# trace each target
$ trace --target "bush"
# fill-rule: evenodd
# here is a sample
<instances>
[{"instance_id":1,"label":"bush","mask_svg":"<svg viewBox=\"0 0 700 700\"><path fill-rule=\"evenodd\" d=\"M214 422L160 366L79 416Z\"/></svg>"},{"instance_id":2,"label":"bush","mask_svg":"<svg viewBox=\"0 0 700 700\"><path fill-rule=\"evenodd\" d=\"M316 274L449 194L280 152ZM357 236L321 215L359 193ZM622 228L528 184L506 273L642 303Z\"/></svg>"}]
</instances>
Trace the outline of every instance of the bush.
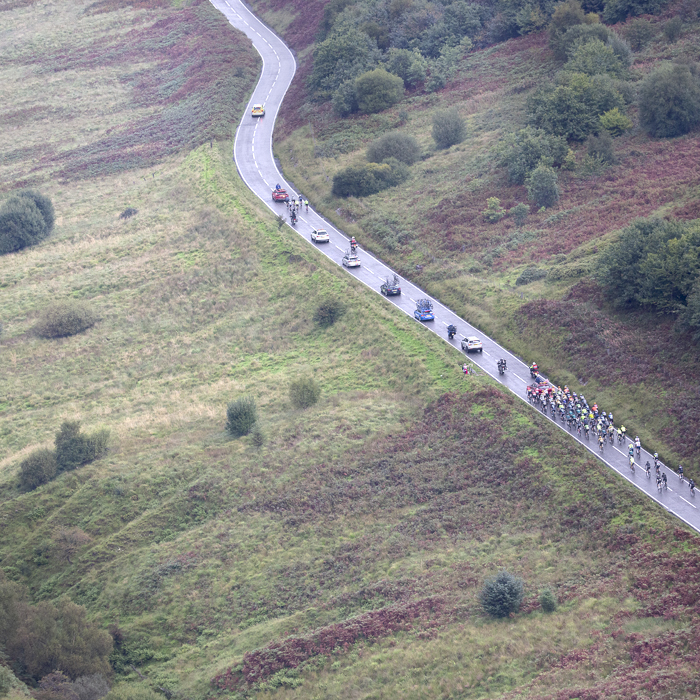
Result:
<instances>
[{"instance_id":1,"label":"bush","mask_svg":"<svg viewBox=\"0 0 700 700\"><path fill-rule=\"evenodd\" d=\"M528 194L528 198L532 201L539 207L551 207L558 201L560 194L557 175L553 168L543 163L534 170L528 178L526 183Z\"/></svg>"},{"instance_id":2,"label":"bush","mask_svg":"<svg viewBox=\"0 0 700 700\"><path fill-rule=\"evenodd\" d=\"M616 159L615 157L612 137L607 131L601 131L599 136L590 135L586 142L588 155L593 158L597 158L608 165L614 163Z\"/></svg>"},{"instance_id":3,"label":"bush","mask_svg":"<svg viewBox=\"0 0 700 700\"><path fill-rule=\"evenodd\" d=\"M610 297L619 305L650 306L661 312L683 312L700 272L700 225L692 222L686 223L654 218L638 220L622 231L619 239L607 247L600 256L598 279L606 287Z\"/></svg>"},{"instance_id":4,"label":"bush","mask_svg":"<svg viewBox=\"0 0 700 700\"><path fill-rule=\"evenodd\" d=\"M57 470L56 455L51 449L40 449L33 452L20 463L20 486L25 491L31 491L37 488L41 485L50 481L55 477Z\"/></svg>"},{"instance_id":5,"label":"bush","mask_svg":"<svg viewBox=\"0 0 700 700\"><path fill-rule=\"evenodd\" d=\"M653 26L649 20L641 19L636 19L629 23L625 33L626 38L633 50L639 51L651 40L654 35L654 30Z\"/></svg>"},{"instance_id":6,"label":"bush","mask_svg":"<svg viewBox=\"0 0 700 700\"><path fill-rule=\"evenodd\" d=\"M683 22L680 16L676 16L665 23L663 29L664 36L669 43L675 43L680 37L682 30Z\"/></svg>"},{"instance_id":7,"label":"bush","mask_svg":"<svg viewBox=\"0 0 700 700\"><path fill-rule=\"evenodd\" d=\"M506 216L506 210L501 206L500 199L496 197L487 198L487 209L482 212L484 218L487 222L494 223L498 222Z\"/></svg>"},{"instance_id":8,"label":"bush","mask_svg":"<svg viewBox=\"0 0 700 700\"><path fill-rule=\"evenodd\" d=\"M356 83L354 79L346 81L340 85L333 95L332 104L335 111L340 117L345 117L353 113L357 112L359 108L357 100Z\"/></svg>"},{"instance_id":9,"label":"bush","mask_svg":"<svg viewBox=\"0 0 700 700\"><path fill-rule=\"evenodd\" d=\"M548 274L546 270L533 266L525 269L518 277L515 282L516 287L526 285L538 280L546 278Z\"/></svg>"},{"instance_id":10,"label":"bush","mask_svg":"<svg viewBox=\"0 0 700 700\"><path fill-rule=\"evenodd\" d=\"M528 205L523 203L519 203L507 211L509 215L514 219L516 226L521 227L526 221L529 214L530 210Z\"/></svg>"},{"instance_id":11,"label":"bush","mask_svg":"<svg viewBox=\"0 0 700 700\"><path fill-rule=\"evenodd\" d=\"M440 111L435 114L433 118L432 136L438 148L445 149L459 143L464 140L466 133L466 123L455 106L446 110Z\"/></svg>"},{"instance_id":12,"label":"bush","mask_svg":"<svg viewBox=\"0 0 700 700\"><path fill-rule=\"evenodd\" d=\"M137 214L138 210L137 209L132 207L128 207L120 213L119 218L120 219L127 219Z\"/></svg>"},{"instance_id":13,"label":"bush","mask_svg":"<svg viewBox=\"0 0 700 700\"><path fill-rule=\"evenodd\" d=\"M507 167L509 181L515 184L523 184L528 175L536 168L543 157L551 160L553 164L560 164L566 155L568 148L565 137L549 135L544 130L531 127L527 127L513 134L508 134L497 148L497 156L500 164Z\"/></svg>"},{"instance_id":14,"label":"bush","mask_svg":"<svg viewBox=\"0 0 700 700\"><path fill-rule=\"evenodd\" d=\"M46 226L46 231L45 235L48 236L53 230L55 222L55 211L51 199L35 190L31 189L18 191L17 196L26 198L32 202L37 207L41 214Z\"/></svg>"},{"instance_id":15,"label":"bush","mask_svg":"<svg viewBox=\"0 0 700 700\"><path fill-rule=\"evenodd\" d=\"M700 123L700 80L695 69L685 65L664 64L658 67L643 80L640 90L639 104L640 122L650 135L662 138L670 138L687 133Z\"/></svg>"},{"instance_id":16,"label":"bush","mask_svg":"<svg viewBox=\"0 0 700 700\"><path fill-rule=\"evenodd\" d=\"M380 163L389 158L393 158L408 165L415 163L420 158L420 148L416 139L409 135L397 131L385 134L370 145L367 151L367 160L376 163Z\"/></svg>"},{"instance_id":17,"label":"bush","mask_svg":"<svg viewBox=\"0 0 700 700\"><path fill-rule=\"evenodd\" d=\"M610 78L604 75L590 76L580 73L571 73L563 72L558 77L558 86L544 85L528 98L527 106L531 122L548 133L579 141L584 140L588 134L599 130L599 116L617 107L624 109L624 99Z\"/></svg>"},{"instance_id":18,"label":"bush","mask_svg":"<svg viewBox=\"0 0 700 700\"><path fill-rule=\"evenodd\" d=\"M366 114L376 113L389 108L398 103L403 98L404 90L403 80L399 76L393 75L380 67L363 74L356 79L355 87L359 111Z\"/></svg>"},{"instance_id":19,"label":"bush","mask_svg":"<svg viewBox=\"0 0 700 700\"><path fill-rule=\"evenodd\" d=\"M60 302L52 305L45 309L34 329L35 333L41 337L48 339L73 336L90 328L96 324L98 319L88 306L83 303L75 301L76 302Z\"/></svg>"},{"instance_id":20,"label":"bush","mask_svg":"<svg viewBox=\"0 0 700 700\"><path fill-rule=\"evenodd\" d=\"M668 0L606 0L603 18L606 23L611 24L623 21L629 16L636 16L648 14L651 15L657 14Z\"/></svg>"},{"instance_id":21,"label":"bush","mask_svg":"<svg viewBox=\"0 0 700 700\"><path fill-rule=\"evenodd\" d=\"M633 122L616 107L600 116L600 127L611 135L616 137L621 135L626 131L632 128Z\"/></svg>"},{"instance_id":22,"label":"bush","mask_svg":"<svg viewBox=\"0 0 700 700\"><path fill-rule=\"evenodd\" d=\"M575 154L571 148L569 148L565 157L562 163L561 168L568 171L574 171L576 167L576 158Z\"/></svg>"},{"instance_id":23,"label":"bush","mask_svg":"<svg viewBox=\"0 0 700 700\"><path fill-rule=\"evenodd\" d=\"M265 436L257 422L250 432L251 440L252 444L257 448L261 448L264 444L265 440Z\"/></svg>"},{"instance_id":24,"label":"bush","mask_svg":"<svg viewBox=\"0 0 700 700\"><path fill-rule=\"evenodd\" d=\"M554 36L550 34L550 45L557 59L563 61L567 60L578 47L592 40L598 40L605 44L609 41L613 34L612 30L596 21L587 23L576 25L569 28L563 33L558 34Z\"/></svg>"},{"instance_id":25,"label":"bush","mask_svg":"<svg viewBox=\"0 0 700 700\"><path fill-rule=\"evenodd\" d=\"M616 77L621 77L624 70L623 65L611 46L597 39L593 39L576 47L565 66L565 70L585 74L590 76L607 74Z\"/></svg>"},{"instance_id":26,"label":"bush","mask_svg":"<svg viewBox=\"0 0 700 700\"><path fill-rule=\"evenodd\" d=\"M105 696L105 700L163 700L164 696L154 691L146 685L133 683L123 683L116 686Z\"/></svg>"},{"instance_id":27,"label":"bush","mask_svg":"<svg viewBox=\"0 0 700 700\"><path fill-rule=\"evenodd\" d=\"M494 617L502 618L518 611L522 602L524 585L522 580L503 570L496 577L486 580L479 596L481 604L486 613Z\"/></svg>"},{"instance_id":28,"label":"bush","mask_svg":"<svg viewBox=\"0 0 700 700\"><path fill-rule=\"evenodd\" d=\"M340 301L333 299L328 299L319 304L313 316L313 321L321 327L329 327L335 323L345 312L345 307Z\"/></svg>"},{"instance_id":29,"label":"bush","mask_svg":"<svg viewBox=\"0 0 700 700\"><path fill-rule=\"evenodd\" d=\"M4 254L17 251L29 246L34 245L48 236L49 232L46 221L40 209L30 197L14 195L5 200L0 208L0 254Z\"/></svg>"},{"instance_id":30,"label":"bush","mask_svg":"<svg viewBox=\"0 0 700 700\"><path fill-rule=\"evenodd\" d=\"M304 409L316 404L320 396L321 390L317 382L311 377L297 379L290 384L289 391L289 396L292 403L296 408Z\"/></svg>"},{"instance_id":31,"label":"bush","mask_svg":"<svg viewBox=\"0 0 700 700\"><path fill-rule=\"evenodd\" d=\"M79 700L99 700L109 693L111 686L105 677L99 673L78 677L72 684L72 689Z\"/></svg>"},{"instance_id":32,"label":"bush","mask_svg":"<svg viewBox=\"0 0 700 700\"><path fill-rule=\"evenodd\" d=\"M81 433L79 421L64 421L55 437L57 473L68 471L93 461L101 457L107 452L109 433L105 428L88 435Z\"/></svg>"},{"instance_id":33,"label":"bush","mask_svg":"<svg viewBox=\"0 0 700 700\"><path fill-rule=\"evenodd\" d=\"M232 436L237 437L248 435L250 433L257 421L257 410L254 398L250 396L245 396L229 403L227 407L227 420L226 429Z\"/></svg>"},{"instance_id":34,"label":"bush","mask_svg":"<svg viewBox=\"0 0 700 700\"><path fill-rule=\"evenodd\" d=\"M686 306L681 312L679 316L679 324L680 328L690 330L693 334L693 338L696 342L700 341L700 276L695 282L686 300Z\"/></svg>"},{"instance_id":35,"label":"bush","mask_svg":"<svg viewBox=\"0 0 700 700\"><path fill-rule=\"evenodd\" d=\"M389 187L398 185L405 181L409 175L408 167L394 158L388 158L383 164L371 163L358 166L351 166L340 171L333 178L332 192L334 196L343 197L355 196L356 197L369 196Z\"/></svg>"},{"instance_id":36,"label":"bush","mask_svg":"<svg viewBox=\"0 0 700 700\"><path fill-rule=\"evenodd\" d=\"M540 605L543 611L549 613L553 612L556 610L558 603L556 598L553 592L549 589L544 589L540 594L539 599Z\"/></svg>"},{"instance_id":37,"label":"bush","mask_svg":"<svg viewBox=\"0 0 700 700\"><path fill-rule=\"evenodd\" d=\"M402 78L405 87L410 88L415 87L425 81L427 73L427 61L418 50L392 48L387 52L386 59L386 67L389 72Z\"/></svg>"}]
</instances>

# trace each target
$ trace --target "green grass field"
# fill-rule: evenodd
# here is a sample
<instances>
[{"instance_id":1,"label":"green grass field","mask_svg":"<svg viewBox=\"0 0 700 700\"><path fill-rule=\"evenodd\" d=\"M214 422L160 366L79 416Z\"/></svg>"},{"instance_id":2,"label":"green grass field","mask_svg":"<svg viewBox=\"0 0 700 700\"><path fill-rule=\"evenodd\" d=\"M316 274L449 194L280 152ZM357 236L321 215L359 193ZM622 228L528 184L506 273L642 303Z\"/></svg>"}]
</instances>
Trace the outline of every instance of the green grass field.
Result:
<instances>
[{"instance_id":1,"label":"green grass field","mask_svg":"<svg viewBox=\"0 0 700 700\"><path fill-rule=\"evenodd\" d=\"M698 539L485 376L465 378L457 369L463 357L322 257L247 192L230 160L234 123L228 124L228 136L160 153L153 165L87 177L66 173L59 178L54 160L38 173L36 186L52 197L59 217L54 235L39 246L0 259L0 380L4 389L0 405L0 564L5 576L26 586L35 602L69 596L102 626L117 625L124 639L114 656L114 682L165 688L177 698L438 698L651 697L697 698ZM94 39L128 25L155 26L156 19L212 28L206 4L180 9L154 5L89 14L77 5L46 16L43 6L24 6L2 13L9 38L60 36L65 50L78 49L87 39L70 28L87 16ZM25 494L18 489L18 465L33 449L50 445L63 419L79 419L87 431L104 425L112 433L107 456ZM143 117L104 70L91 81L78 80L93 116L82 115L87 147L104 137L88 131L90 122L130 125ZM43 340L31 332L42 309L56 301L75 298L89 304L101 319L90 331L62 340ZM477 602L481 583L504 567L524 579L526 595L521 613L501 621L485 618ZM257 448L249 436L234 440L224 431L226 403L245 394L256 398L264 444ZM323 391L317 405L300 412L289 403L288 384L299 376L314 376ZM2 67L6 111L20 111L28 95L20 67L9 62ZM239 106L255 80L253 49L223 25L242 58ZM311 320L317 304L326 297L342 300L347 312L331 328L319 329ZM52 74L46 104L70 108L59 98L77 78L68 71ZM76 527L89 538L70 559L61 555L59 535ZM557 594L560 608L549 616L539 608L538 593L547 586ZM15 142L43 143L30 119L11 133ZM6 172L19 179L32 172L36 156L25 155ZM133 50L120 66L126 74L147 63ZM68 130L46 124L47 134L65 149ZM139 213L123 221L118 215L129 206ZM35 15L43 22L35 35L28 28ZM190 106L207 93L194 90L188 96ZM260 660L258 677L248 674Z\"/></svg>"}]
</instances>

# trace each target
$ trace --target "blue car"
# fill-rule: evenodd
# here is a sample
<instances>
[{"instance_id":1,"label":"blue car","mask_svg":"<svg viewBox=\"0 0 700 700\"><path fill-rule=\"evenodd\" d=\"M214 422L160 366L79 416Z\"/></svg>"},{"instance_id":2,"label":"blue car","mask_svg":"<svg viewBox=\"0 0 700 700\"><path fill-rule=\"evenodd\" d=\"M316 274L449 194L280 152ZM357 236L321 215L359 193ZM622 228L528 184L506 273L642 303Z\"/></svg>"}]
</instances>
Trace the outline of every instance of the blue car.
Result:
<instances>
[{"instance_id":1,"label":"blue car","mask_svg":"<svg viewBox=\"0 0 700 700\"><path fill-rule=\"evenodd\" d=\"M432 302L426 299L422 299L417 301L417 307L414 311L414 316L417 320L422 321L429 321L434 320L435 317L432 308Z\"/></svg>"}]
</instances>

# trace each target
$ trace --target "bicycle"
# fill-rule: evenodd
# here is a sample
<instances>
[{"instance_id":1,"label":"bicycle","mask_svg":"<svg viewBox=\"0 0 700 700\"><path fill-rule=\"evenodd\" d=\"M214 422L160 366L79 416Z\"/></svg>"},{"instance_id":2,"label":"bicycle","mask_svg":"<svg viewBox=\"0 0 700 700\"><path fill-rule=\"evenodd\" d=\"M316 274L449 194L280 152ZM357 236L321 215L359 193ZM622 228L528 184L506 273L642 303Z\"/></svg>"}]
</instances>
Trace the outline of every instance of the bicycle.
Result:
<instances>
[{"instance_id":1,"label":"bicycle","mask_svg":"<svg viewBox=\"0 0 700 700\"><path fill-rule=\"evenodd\" d=\"M633 457L630 457L629 464L630 469L633 474L635 471L635 462Z\"/></svg>"},{"instance_id":2,"label":"bicycle","mask_svg":"<svg viewBox=\"0 0 700 700\"><path fill-rule=\"evenodd\" d=\"M645 467L647 478L650 478L651 476L651 465L649 461L647 461L645 465Z\"/></svg>"}]
</instances>

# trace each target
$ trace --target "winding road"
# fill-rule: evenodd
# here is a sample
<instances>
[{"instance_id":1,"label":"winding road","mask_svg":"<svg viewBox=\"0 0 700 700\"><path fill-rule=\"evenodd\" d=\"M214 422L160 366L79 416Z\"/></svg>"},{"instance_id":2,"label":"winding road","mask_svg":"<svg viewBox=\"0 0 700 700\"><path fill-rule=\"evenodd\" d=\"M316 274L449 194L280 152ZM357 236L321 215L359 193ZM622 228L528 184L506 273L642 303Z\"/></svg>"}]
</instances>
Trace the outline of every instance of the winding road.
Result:
<instances>
[{"instance_id":1,"label":"winding road","mask_svg":"<svg viewBox=\"0 0 700 700\"><path fill-rule=\"evenodd\" d=\"M275 164L272 149L272 137L276 116L296 70L296 62L291 51L278 36L254 15L240 0L210 0L214 6L225 15L231 25L249 37L263 60L262 73L237 130L234 147L234 156L240 175L248 187L276 214L287 214L284 204L271 202L271 192L279 182L293 197L298 194L284 179ZM422 325L461 352L461 337L474 335L483 341L483 353L471 354L469 359L483 371L525 401L525 390L529 380L529 369L523 362L407 280L402 279L402 295L386 299L412 318L416 299L432 298L436 320ZM669 487L658 492L655 477L649 478L641 467L633 473L629 470L626 444L623 449L608 444L601 456L593 437L588 441L571 432L560 423L540 414L570 436L604 463L662 507L700 533L700 496L691 496L687 481L682 483L675 472L665 467ZM347 237L310 208L302 213L294 230L312 245L338 265L349 246ZM347 271L378 294L382 280L395 274L389 267L366 251L360 250L362 266ZM316 245L309 240L311 228L324 228L330 233L330 243ZM250 113L253 103L265 104L266 114L264 118L251 118ZM460 332L455 340L448 340L445 328L450 324L455 324ZM498 373L496 364L499 357L507 360L508 370L502 377ZM642 449L640 463L653 462L652 455Z\"/></svg>"}]
</instances>

